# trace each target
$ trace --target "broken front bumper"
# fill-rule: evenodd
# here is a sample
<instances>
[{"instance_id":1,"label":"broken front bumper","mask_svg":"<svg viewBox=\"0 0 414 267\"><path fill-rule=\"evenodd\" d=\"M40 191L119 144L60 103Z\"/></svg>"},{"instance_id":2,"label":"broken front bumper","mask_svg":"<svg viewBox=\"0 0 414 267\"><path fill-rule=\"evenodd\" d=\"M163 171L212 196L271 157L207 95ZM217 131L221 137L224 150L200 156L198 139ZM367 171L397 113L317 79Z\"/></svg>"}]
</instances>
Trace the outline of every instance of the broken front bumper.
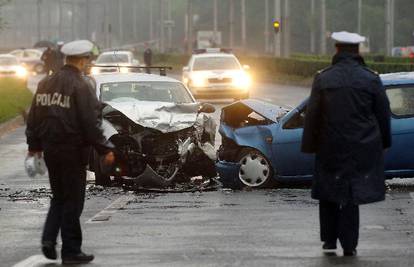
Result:
<instances>
[{"instance_id":1,"label":"broken front bumper","mask_svg":"<svg viewBox=\"0 0 414 267\"><path fill-rule=\"evenodd\" d=\"M241 184L238 178L240 167L241 165L238 163L223 161L218 161L216 164L216 170L219 175L221 183L222 183L224 188L228 188L237 189L241 187Z\"/></svg>"}]
</instances>

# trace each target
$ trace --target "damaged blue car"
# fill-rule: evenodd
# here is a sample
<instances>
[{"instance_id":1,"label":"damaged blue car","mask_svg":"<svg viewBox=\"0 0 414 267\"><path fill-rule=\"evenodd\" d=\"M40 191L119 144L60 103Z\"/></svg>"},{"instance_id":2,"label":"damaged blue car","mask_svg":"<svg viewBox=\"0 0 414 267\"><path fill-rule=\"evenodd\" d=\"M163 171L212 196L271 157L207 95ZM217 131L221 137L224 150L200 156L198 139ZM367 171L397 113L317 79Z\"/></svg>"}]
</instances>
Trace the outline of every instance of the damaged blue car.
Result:
<instances>
[{"instance_id":1,"label":"damaged blue car","mask_svg":"<svg viewBox=\"0 0 414 267\"><path fill-rule=\"evenodd\" d=\"M286 182L311 180L314 167L314 155L301 153L301 142L307 103L307 99L294 109L289 110L285 108L254 99L247 99L230 104L222 109L219 132L222 137L222 144L218 152L218 159L216 167L224 187L235 188L235 189L244 187L259 188L272 186L278 182ZM387 178L401 177L399 178L414 177L414 73L393 73L393 74L380 75L390 102L392 114L392 147L386 152L385 165Z\"/></svg>"}]
</instances>

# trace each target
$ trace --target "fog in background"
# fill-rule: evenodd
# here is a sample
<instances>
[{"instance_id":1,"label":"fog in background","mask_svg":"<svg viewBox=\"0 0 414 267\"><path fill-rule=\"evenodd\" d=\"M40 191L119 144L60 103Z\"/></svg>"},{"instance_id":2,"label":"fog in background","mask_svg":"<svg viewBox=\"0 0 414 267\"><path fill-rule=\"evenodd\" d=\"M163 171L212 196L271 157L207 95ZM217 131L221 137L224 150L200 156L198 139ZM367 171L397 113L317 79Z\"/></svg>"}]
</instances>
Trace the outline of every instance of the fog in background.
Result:
<instances>
[{"instance_id":1,"label":"fog in background","mask_svg":"<svg viewBox=\"0 0 414 267\"><path fill-rule=\"evenodd\" d=\"M23 47L32 47L38 40L67 41L78 39L90 39L103 48L128 46L143 47L143 43L150 42L153 47L168 52L183 52L187 38L189 37L186 16L188 9L188 2L191 1L193 17L193 37L200 30L212 31L214 27L214 0L11 0L1 8L1 17L4 23L0 35L0 49L4 50ZM386 53L386 26L390 23L387 19L387 8L390 2L394 2L392 38L393 46L403 46L414 45L414 18L412 14L414 7L414 0L349 0L279 0L281 4L281 15L282 31L289 40L290 53L323 53L321 46L321 38L329 36L330 32L344 30L357 32L360 27L361 34L369 38L371 53ZM217 0L217 30L222 33L223 46L236 48L251 54L271 54L273 50L274 33L272 27L275 12L275 0ZM246 37L244 46L242 36L242 2L245 2L245 13ZM326 6L326 31L322 34L322 8L324 2ZM362 4L360 26L358 25L358 4ZM326 53L332 52L332 46L327 37ZM231 42L231 27L233 27L233 42ZM288 9L284 8L288 2Z\"/></svg>"}]
</instances>

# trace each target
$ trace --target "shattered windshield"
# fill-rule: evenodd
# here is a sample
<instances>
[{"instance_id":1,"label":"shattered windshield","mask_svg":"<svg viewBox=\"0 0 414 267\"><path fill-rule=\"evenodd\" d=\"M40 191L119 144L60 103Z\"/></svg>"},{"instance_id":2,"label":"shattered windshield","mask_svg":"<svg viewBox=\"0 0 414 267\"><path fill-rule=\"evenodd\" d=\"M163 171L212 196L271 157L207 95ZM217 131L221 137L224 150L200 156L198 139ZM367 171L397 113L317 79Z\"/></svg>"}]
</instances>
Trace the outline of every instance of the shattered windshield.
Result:
<instances>
[{"instance_id":1,"label":"shattered windshield","mask_svg":"<svg viewBox=\"0 0 414 267\"><path fill-rule=\"evenodd\" d=\"M193 68L194 71L207 70L235 70L240 69L240 67L237 61L234 57L224 56L220 57L207 57L199 58L195 59L194 63Z\"/></svg>"},{"instance_id":2,"label":"shattered windshield","mask_svg":"<svg viewBox=\"0 0 414 267\"><path fill-rule=\"evenodd\" d=\"M194 101L188 92L182 84L175 82L123 82L119 83L106 83L101 85L101 97L102 101L112 101L118 99L132 98L141 101L153 101L175 103L193 103Z\"/></svg>"}]
</instances>

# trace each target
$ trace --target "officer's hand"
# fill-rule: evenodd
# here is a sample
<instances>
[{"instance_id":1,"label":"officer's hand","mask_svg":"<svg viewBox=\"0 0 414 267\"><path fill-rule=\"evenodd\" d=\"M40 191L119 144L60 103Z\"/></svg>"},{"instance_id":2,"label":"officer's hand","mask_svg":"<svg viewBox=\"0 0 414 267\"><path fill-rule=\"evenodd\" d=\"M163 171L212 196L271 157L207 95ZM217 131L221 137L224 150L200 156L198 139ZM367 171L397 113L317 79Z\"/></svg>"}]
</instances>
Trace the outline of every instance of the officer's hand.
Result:
<instances>
[{"instance_id":1,"label":"officer's hand","mask_svg":"<svg viewBox=\"0 0 414 267\"><path fill-rule=\"evenodd\" d=\"M111 151L112 152L108 152L104 157L103 163L107 166L109 166L113 165L115 160L115 156L113 152Z\"/></svg>"}]
</instances>

